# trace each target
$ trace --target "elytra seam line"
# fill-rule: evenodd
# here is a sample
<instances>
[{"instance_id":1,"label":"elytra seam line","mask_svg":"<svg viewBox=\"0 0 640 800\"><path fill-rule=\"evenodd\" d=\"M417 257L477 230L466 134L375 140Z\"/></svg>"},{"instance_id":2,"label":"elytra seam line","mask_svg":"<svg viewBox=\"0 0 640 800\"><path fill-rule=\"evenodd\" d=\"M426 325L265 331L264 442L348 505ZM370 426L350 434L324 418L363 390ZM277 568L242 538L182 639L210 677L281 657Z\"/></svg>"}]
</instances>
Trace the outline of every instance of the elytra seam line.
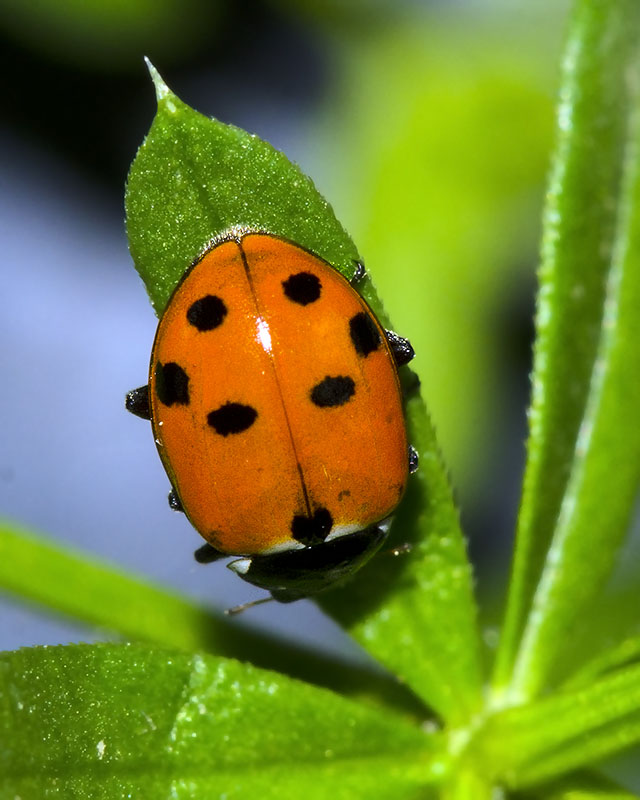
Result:
<instances>
[{"instance_id":1,"label":"elytra seam line","mask_svg":"<svg viewBox=\"0 0 640 800\"><path fill-rule=\"evenodd\" d=\"M272 361L271 363L278 392L281 400L290 439L295 458L308 517L312 517L311 507L303 471L299 459L283 394L279 378L272 355ZM238 243L245 271L256 310L260 319L264 319L258 300L253 281L249 264L241 241Z\"/></svg>"}]
</instances>

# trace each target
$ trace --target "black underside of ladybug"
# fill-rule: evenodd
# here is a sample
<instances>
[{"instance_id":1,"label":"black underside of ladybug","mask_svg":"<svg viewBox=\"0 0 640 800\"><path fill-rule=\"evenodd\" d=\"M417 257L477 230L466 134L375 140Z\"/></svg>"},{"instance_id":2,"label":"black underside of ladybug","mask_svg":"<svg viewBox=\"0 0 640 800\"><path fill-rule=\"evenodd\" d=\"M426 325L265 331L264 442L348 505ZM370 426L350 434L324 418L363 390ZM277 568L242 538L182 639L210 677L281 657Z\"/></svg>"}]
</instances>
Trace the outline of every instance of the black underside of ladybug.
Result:
<instances>
[{"instance_id":1,"label":"black underside of ladybug","mask_svg":"<svg viewBox=\"0 0 640 800\"><path fill-rule=\"evenodd\" d=\"M231 562L228 566L245 581L269 591L277 602L288 603L316 594L338 584L358 569L377 552L387 537L388 526L372 526L364 530L326 541L319 545L284 551L272 555L258 556Z\"/></svg>"},{"instance_id":2,"label":"black underside of ladybug","mask_svg":"<svg viewBox=\"0 0 640 800\"><path fill-rule=\"evenodd\" d=\"M339 583L355 571L377 552L387 537L388 525L373 525L366 529L329 540L317 545L232 561L228 566L245 581L269 591L277 602L287 603L319 593ZM210 563L227 556L206 543L194 553L198 563Z\"/></svg>"}]
</instances>

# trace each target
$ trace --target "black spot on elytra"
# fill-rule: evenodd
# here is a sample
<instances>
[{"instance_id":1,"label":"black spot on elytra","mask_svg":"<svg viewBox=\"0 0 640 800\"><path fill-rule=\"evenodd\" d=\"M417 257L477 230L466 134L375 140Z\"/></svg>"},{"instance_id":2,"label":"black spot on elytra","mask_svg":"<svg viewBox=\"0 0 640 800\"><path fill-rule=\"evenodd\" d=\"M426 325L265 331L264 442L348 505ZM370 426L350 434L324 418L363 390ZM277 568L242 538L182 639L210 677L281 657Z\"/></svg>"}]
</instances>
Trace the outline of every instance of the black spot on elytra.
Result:
<instances>
[{"instance_id":1,"label":"black spot on elytra","mask_svg":"<svg viewBox=\"0 0 640 800\"><path fill-rule=\"evenodd\" d=\"M297 541L307 546L318 544L323 542L331 530L333 524L333 520L329 511L326 508L322 507L316 510L311 518L305 515L294 515L291 525L291 530L293 538Z\"/></svg>"},{"instance_id":2,"label":"black spot on elytra","mask_svg":"<svg viewBox=\"0 0 640 800\"><path fill-rule=\"evenodd\" d=\"M155 368L156 390L157 396L161 403L167 406L171 406L175 404L182 405L188 405L190 400L189 395L189 377L183 368L176 363L170 361L164 365L158 362Z\"/></svg>"},{"instance_id":3,"label":"black spot on elytra","mask_svg":"<svg viewBox=\"0 0 640 800\"><path fill-rule=\"evenodd\" d=\"M221 325L228 312L227 308L222 299L214 295L206 295L193 303L188 310L186 316L190 324L202 332L211 330Z\"/></svg>"},{"instance_id":4,"label":"black spot on elytra","mask_svg":"<svg viewBox=\"0 0 640 800\"><path fill-rule=\"evenodd\" d=\"M319 383L312 388L310 395L311 399L314 404L319 407L332 407L344 405L355 394L355 384L352 378L347 376L337 376L335 377L327 376Z\"/></svg>"},{"instance_id":5,"label":"black spot on elytra","mask_svg":"<svg viewBox=\"0 0 640 800\"><path fill-rule=\"evenodd\" d=\"M352 317L349 322L350 336L356 351L360 355L364 357L375 351L380 347L381 337L377 327L375 323L369 314L363 311Z\"/></svg>"},{"instance_id":6,"label":"black spot on elytra","mask_svg":"<svg viewBox=\"0 0 640 800\"><path fill-rule=\"evenodd\" d=\"M315 274L308 272L301 272L292 275L286 280L282 282L285 295L294 302L304 306L316 301L320 297L321 291L321 283L319 279Z\"/></svg>"},{"instance_id":7,"label":"black spot on elytra","mask_svg":"<svg viewBox=\"0 0 640 800\"><path fill-rule=\"evenodd\" d=\"M248 429L254 422L258 415L257 411L251 406L232 402L228 402L207 415L207 422L217 433L223 436L240 433Z\"/></svg>"}]
</instances>

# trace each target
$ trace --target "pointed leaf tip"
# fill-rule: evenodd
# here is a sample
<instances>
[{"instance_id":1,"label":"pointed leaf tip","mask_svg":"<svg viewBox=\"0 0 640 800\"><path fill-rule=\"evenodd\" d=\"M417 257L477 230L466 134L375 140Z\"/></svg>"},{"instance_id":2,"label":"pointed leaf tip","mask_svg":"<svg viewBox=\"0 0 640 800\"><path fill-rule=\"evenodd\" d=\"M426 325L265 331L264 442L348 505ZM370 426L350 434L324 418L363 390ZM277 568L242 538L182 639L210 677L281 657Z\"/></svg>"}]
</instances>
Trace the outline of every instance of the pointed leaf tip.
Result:
<instances>
[{"instance_id":1,"label":"pointed leaf tip","mask_svg":"<svg viewBox=\"0 0 640 800\"><path fill-rule=\"evenodd\" d=\"M144 59L147 67L155 88L157 101L160 102L173 94L158 71L152 63L149 58L145 56Z\"/></svg>"}]
</instances>

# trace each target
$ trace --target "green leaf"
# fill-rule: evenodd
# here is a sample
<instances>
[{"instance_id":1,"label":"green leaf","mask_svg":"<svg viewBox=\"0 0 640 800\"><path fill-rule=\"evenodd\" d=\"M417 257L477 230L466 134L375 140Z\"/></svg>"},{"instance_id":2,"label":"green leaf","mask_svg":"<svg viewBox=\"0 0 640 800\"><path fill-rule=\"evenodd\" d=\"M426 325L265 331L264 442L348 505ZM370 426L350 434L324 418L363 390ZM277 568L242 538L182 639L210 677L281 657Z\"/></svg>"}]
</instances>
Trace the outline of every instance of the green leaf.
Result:
<instances>
[{"instance_id":1,"label":"green leaf","mask_svg":"<svg viewBox=\"0 0 640 800\"><path fill-rule=\"evenodd\" d=\"M618 723L609 725L595 731L588 736L557 750L550 750L542 755L536 762L523 766L518 775L518 785L536 784L575 768L595 763L640 742L640 711L629 715Z\"/></svg>"},{"instance_id":2,"label":"green leaf","mask_svg":"<svg viewBox=\"0 0 640 800\"><path fill-rule=\"evenodd\" d=\"M296 167L265 143L237 129L206 118L187 107L154 75L160 103L154 124L131 169L127 193L128 229L133 257L159 312L185 268L210 239L228 228L243 226L267 230L289 237L322 256L345 274L351 274L358 253L325 201ZM359 641L446 719L464 721L480 706L482 681L471 573L447 477L426 410L414 387L407 409L411 439L422 461L394 527L397 542L415 545L407 558L380 557L348 587L322 601L323 607L350 629ZM358 287L386 324L387 320L369 279ZM416 514L425 508L423 516L416 523ZM451 627L443 629L442 619Z\"/></svg>"},{"instance_id":3,"label":"green leaf","mask_svg":"<svg viewBox=\"0 0 640 800\"><path fill-rule=\"evenodd\" d=\"M555 695L527 706L510 709L496 715L488 721L478 740L479 763L494 764L500 771L498 778L513 787L521 787L559 776L573 769L591 765L598 760L640 741L640 665L635 665L605 677L583 689L559 692Z\"/></svg>"},{"instance_id":4,"label":"green leaf","mask_svg":"<svg viewBox=\"0 0 640 800\"><path fill-rule=\"evenodd\" d=\"M517 795L522 800L637 800L637 796L604 777L587 773L573 775L533 791Z\"/></svg>"},{"instance_id":5,"label":"green leaf","mask_svg":"<svg viewBox=\"0 0 640 800\"><path fill-rule=\"evenodd\" d=\"M7 521L0 520L0 587L16 595L77 619L107 628L130 638L151 641L167 646L188 650L214 647L216 640L227 625L208 611L138 576L128 575L70 548L66 548Z\"/></svg>"},{"instance_id":6,"label":"green leaf","mask_svg":"<svg viewBox=\"0 0 640 800\"><path fill-rule=\"evenodd\" d=\"M183 103L169 90L153 67L149 66L157 91L158 110L148 135L140 148L129 173L125 200L130 251L157 313L161 313L177 283L189 265L213 239L232 228L242 228L273 233L290 239L319 255L347 276L353 275L359 254L328 204L305 175L282 154L260 139L240 129L203 116Z\"/></svg>"},{"instance_id":7,"label":"green leaf","mask_svg":"<svg viewBox=\"0 0 640 800\"><path fill-rule=\"evenodd\" d=\"M479 643L472 589L472 575L445 471L428 414L420 397L415 395L408 401L409 437L421 456L419 470L411 479L407 495L394 521L391 536L395 545L410 544L411 550L396 557L382 552L344 587L319 598L320 605L330 613L370 652L452 725L463 724L478 711L482 700L482 672L480 664Z\"/></svg>"},{"instance_id":8,"label":"green leaf","mask_svg":"<svg viewBox=\"0 0 640 800\"><path fill-rule=\"evenodd\" d=\"M572 631L572 648L562 653L561 669L554 676L562 688L574 688L587 685L600 675L631 664L640 659L634 654L639 646L640 628L640 616L638 612L639 587L635 585L625 585L619 576L621 570L617 569L608 582L604 592L600 593L596 604L591 606L589 613L576 621ZM628 566L637 569L637 559L623 547L618 560L629 558Z\"/></svg>"},{"instance_id":9,"label":"green leaf","mask_svg":"<svg viewBox=\"0 0 640 800\"><path fill-rule=\"evenodd\" d=\"M440 800L493 800L496 796L493 783L486 775L481 775L461 764L457 764L448 779L443 785L440 795Z\"/></svg>"},{"instance_id":10,"label":"green leaf","mask_svg":"<svg viewBox=\"0 0 640 800\"><path fill-rule=\"evenodd\" d=\"M640 663L640 635L626 637L616 646L601 652L581 666L563 685L564 689L588 686L597 677L624 667Z\"/></svg>"},{"instance_id":11,"label":"green leaf","mask_svg":"<svg viewBox=\"0 0 640 800\"><path fill-rule=\"evenodd\" d=\"M154 651L138 646L98 645L27 649L0 657L0 796L15 797L110 798L132 796L151 799L220 797L255 798L390 798L425 797L438 760L437 739L387 712L376 712L322 690L230 660Z\"/></svg>"},{"instance_id":12,"label":"green leaf","mask_svg":"<svg viewBox=\"0 0 640 800\"><path fill-rule=\"evenodd\" d=\"M79 551L69 549L8 522L0 520L0 588L22 599L37 603L49 610L58 612L133 640L150 642L187 651L202 650L241 659L347 693L379 699L413 713L416 709L415 699L391 678L364 668L350 666L320 651L306 648L213 613L186 598L151 583L148 579L100 562Z\"/></svg>"},{"instance_id":13,"label":"green leaf","mask_svg":"<svg viewBox=\"0 0 640 800\"><path fill-rule=\"evenodd\" d=\"M629 181L623 181L629 120L634 98L630 89L637 50L640 8L634 0L578 0L570 27L558 115L559 137L545 216L528 458L506 622L497 661L495 685L504 690L515 668L511 699L531 697L544 686L563 647L570 646L570 626L574 618L583 613L609 570L627 527L633 496L638 485L639 441L637 426L630 425L640 401L638 329L637 316L640 289L636 235L636 197L628 195Z\"/></svg>"}]
</instances>

